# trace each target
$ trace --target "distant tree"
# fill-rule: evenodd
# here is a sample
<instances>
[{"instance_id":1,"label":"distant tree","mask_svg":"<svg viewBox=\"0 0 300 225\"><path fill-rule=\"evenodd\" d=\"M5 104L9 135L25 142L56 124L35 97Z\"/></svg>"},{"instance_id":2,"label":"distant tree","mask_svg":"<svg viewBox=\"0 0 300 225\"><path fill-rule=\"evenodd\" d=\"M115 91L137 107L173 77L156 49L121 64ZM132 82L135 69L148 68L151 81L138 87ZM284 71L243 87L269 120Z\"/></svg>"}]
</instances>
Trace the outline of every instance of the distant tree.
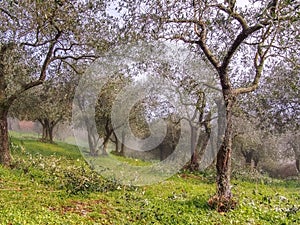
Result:
<instances>
[{"instance_id":1,"label":"distant tree","mask_svg":"<svg viewBox=\"0 0 300 225\"><path fill-rule=\"evenodd\" d=\"M294 133L288 132L285 135L286 144L285 146L286 148L284 152L286 154L287 151L289 151L291 155L293 155L294 160L295 158L295 164L298 171L300 174L300 135L299 131L297 132L292 132Z\"/></svg>"},{"instance_id":2,"label":"distant tree","mask_svg":"<svg viewBox=\"0 0 300 225\"><path fill-rule=\"evenodd\" d=\"M24 119L34 121L38 121L42 126L42 136L41 141L53 143L53 135L54 129L58 124L58 123L70 121L72 110L72 103L74 95L75 88L78 81L78 76L76 77L73 72L72 75L67 75L67 71L64 69L64 74L56 78L46 80L42 85L31 89L18 98L14 103L11 108L11 115L12 115L20 119ZM69 71L70 74L73 71Z\"/></svg>"},{"instance_id":3,"label":"distant tree","mask_svg":"<svg viewBox=\"0 0 300 225\"><path fill-rule=\"evenodd\" d=\"M103 139L103 141L101 145L102 149L102 154L107 154L107 145L111 137L114 133L114 129L119 129L112 126L111 116L112 106L115 101L117 96L123 87L125 87L130 82L130 78L124 76L124 75L120 74L120 75L110 79L102 88L98 96L98 100L96 106L95 113L96 127L99 137ZM116 137L115 142L117 146L119 141L119 140Z\"/></svg>"},{"instance_id":4,"label":"distant tree","mask_svg":"<svg viewBox=\"0 0 300 225\"><path fill-rule=\"evenodd\" d=\"M114 133L117 128L114 128L112 124L111 113L113 104L114 104L118 95L122 88L126 86L130 81L130 77L124 75L120 73L114 76L109 77L103 85L100 90L96 89L97 93L92 93L81 95L80 93L75 95L74 102L79 110L73 110L73 124L77 129L82 128L86 130L88 150L91 156L106 155L107 153L107 146L110 140L113 140L117 146L120 140L118 140ZM84 79L84 87L88 88L92 85L93 81L88 79ZM89 106L94 104L95 108L90 110ZM107 76L111 76L108 73Z\"/></svg>"},{"instance_id":5,"label":"distant tree","mask_svg":"<svg viewBox=\"0 0 300 225\"><path fill-rule=\"evenodd\" d=\"M150 130L149 129L149 125L147 119L147 109L148 103L146 99L138 101L135 105L134 105L129 114L129 124L132 134L136 137L140 139L144 139L150 136L151 134ZM126 133L127 132L123 131L121 140L120 141L121 147L120 151L120 155L125 155L125 153Z\"/></svg>"},{"instance_id":6,"label":"distant tree","mask_svg":"<svg viewBox=\"0 0 300 225\"><path fill-rule=\"evenodd\" d=\"M88 101L83 97L79 95L76 95L74 99L78 108L77 113L72 113L73 120L75 117L76 119L76 123L73 122L73 126L78 129L81 128L83 132L86 132L88 145L88 150L90 155L94 156L98 155L98 151L97 149L100 139L98 134L96 128L95 124L92 123L89 117L89 113L86 113L85 108L91 103Z\"/></svg>"},{"instance_id":7,"label":"distant tree","mask_svg":"<svg viewBox=\"0 0 300 225\"><path fill-rule=\"evenodd\" d=\"M234 131L233 136L233 148L235 151L235 155L240 155L244 158L246 166L252 167L256 168L260 160L263 160L264 154L263 144L265 135L259 128L257 119L247 117L247 114L238 113L240 115L233 117L233 127Z\"/></svg>"},{"instance_id":8,"label":"distant tree","mask_svg":"<svg viewBox=\"0 0 300 225\"><path fill-rule=\"evenodd\" d=\"M173 153L180 138L181 129L180 125L180 121L178 117L177 119L177 115L173 115L171 114L164 118L164 119L167 125L167 130L166 135L163 141L158 145L159 153L159 159L162 161L169 157Z\"/></svg>"},{"instance_id":9,"label":"distant tree","mask_svg":"<svg viewBox=\"0 0 300 225\"><path fill-rule=\"evenodd\" d=\"M244 105L246 105L248 111L251 111L252 115L260 119L260 127L270 132L280 133L284 133L288 131L296 131L300 129L299 125L300 123L300 108L299 104L300 100L300 93L299 89L300 85L300 69L299 65L294 65L290 62L281 62L276 64L268 74L264 78L262 81L263 85L257 92L252 95L248 96L248 101L244 101Z\"/></svg>"},{"instance_id":10,"label":"distant tree","mask_svg":"<svg viewBox=\"0 0 300 225\"><path fill-rule=\"evenodd\" d=\"M271 69L261 81L262 87L255 92L244 96L239 103L239 105L244 112L247 112L248 116L256 118L257 129L262 131L270 137L264 137L263 142L269 142L264 147L272 157L270 158L273 163L288 162L288 160L295 159L297 165L297 155L294 151L297 147L297 143L293 137L299 133L300 116L299 118L300 109L298 102L300 101L299 96L299 87L300 83L299 70L299 65L295 63L300 59L295 58L291 58L284 61L278 62ZM277 147L270 148L270 146L275 144L274 140L271 139L277 139L276 143Z\"/></svg>"}]
</instances>

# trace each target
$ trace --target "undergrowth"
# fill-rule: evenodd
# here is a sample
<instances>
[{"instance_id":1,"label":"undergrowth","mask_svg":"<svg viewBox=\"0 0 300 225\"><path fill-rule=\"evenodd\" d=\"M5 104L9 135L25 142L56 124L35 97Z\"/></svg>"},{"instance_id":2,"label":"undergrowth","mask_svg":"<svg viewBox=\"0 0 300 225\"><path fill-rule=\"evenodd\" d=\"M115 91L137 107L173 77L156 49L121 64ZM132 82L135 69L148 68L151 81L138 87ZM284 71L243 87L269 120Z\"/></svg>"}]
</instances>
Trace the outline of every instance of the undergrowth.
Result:
<instances>
[{"instance_id":1,"label":"undergrowth","mask_svg":"<svg viewBox=\"0 0 300 225\"><path fill-rule=\"evenodd\" d=\"M74 146L64 144L58 155L55 151L60 144L55 145L35 143L31 140L25 140L15 139L12 144L13 160L12 168L8 169L0 166L0 224L116 224L254 224L300 224L300 186L298 180L282 181L241 171L233 172L232 191L238 202L237 208L226 213L219 213L215 210L211 210L207 202L215 194L214 173L213 169L197 173L181 172L160 183L141 187L125 186L113 178L105 179L90 169L78 152ZM32 149L28 150L28 146L39 146L39 151Z\"/></svg>"}]
</instances>

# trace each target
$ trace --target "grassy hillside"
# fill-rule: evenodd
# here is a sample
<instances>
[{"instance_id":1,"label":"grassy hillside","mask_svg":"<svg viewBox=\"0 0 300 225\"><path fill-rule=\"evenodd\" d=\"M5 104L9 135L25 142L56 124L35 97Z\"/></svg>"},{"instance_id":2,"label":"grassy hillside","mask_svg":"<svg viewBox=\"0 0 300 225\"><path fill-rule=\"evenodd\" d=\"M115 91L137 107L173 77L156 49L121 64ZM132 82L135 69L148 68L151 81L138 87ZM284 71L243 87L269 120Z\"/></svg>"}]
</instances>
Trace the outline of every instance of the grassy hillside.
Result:
<instances>
[{"instance_id":1,"label":"grassy hillside","mask_svg":"<svg viewBox=\"0 0 300 225\"><path fill-rule=\"evenodd\" d=\"M246 177L239 175L238 179L232 181L234 194L238 197L239 205L237 209L226 214L220 214L209 208L206 202L216 189L213 180L213 174L208 172L196 174L184 173L178 174L163 182L155 185L141 187L123 186L113 179L104 179L92 171L86 164L75 146L59 143L53 145L39 142L29 139L22 139L14 137L12 146L14 162L11 170L0 166L0 224L115 224L209 224L300 224L300 186L298 181L282 181L261 177L255 178L251 176Z\"/></svg>"}]
</instances>

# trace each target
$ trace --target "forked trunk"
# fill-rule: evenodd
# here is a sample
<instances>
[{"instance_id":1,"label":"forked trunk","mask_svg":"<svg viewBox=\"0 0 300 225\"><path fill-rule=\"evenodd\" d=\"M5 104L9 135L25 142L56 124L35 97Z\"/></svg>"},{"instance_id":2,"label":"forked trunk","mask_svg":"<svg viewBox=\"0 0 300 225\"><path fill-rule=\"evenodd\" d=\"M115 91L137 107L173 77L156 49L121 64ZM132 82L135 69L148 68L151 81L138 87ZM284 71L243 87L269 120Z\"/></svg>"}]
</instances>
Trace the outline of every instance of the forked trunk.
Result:
<instances>
[{"instance_id":1,"label":"forked trunk","mask_svg":"<svg viewBox=\"0 0 300 225\"><path fill-rule=\"evenodd\" d=\"M53 138L53 132L54 128L58 122L59 120L55 122L53 121L48 120L50 119L39 119L40 124L41 123L43 131L42 136L42 141L50 143L54 143Z\"/></svg>"},{"instance_id":2,"label":"forked trunk","mask_svg":"<svg viewBox=\"0 0 300 225\"><path fill-rule=\"evenodd\" d=\"M8 110L1 110L0 113L0 163L5 166L9 166L11 162L11 157L9 148L8 131L8 125L7 118Z\"/></svg>"}]
</instances>

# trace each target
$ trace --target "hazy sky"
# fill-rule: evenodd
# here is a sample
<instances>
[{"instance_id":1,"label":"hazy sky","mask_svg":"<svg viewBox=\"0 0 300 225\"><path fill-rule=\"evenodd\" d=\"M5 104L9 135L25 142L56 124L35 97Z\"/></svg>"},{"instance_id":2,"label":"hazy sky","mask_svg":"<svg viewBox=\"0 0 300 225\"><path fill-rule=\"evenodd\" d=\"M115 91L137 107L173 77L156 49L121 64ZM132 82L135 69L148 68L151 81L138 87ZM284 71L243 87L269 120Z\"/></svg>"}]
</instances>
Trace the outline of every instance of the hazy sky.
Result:
<instances>
[{"instance_id":1,"label":"hazy sky","mask_svg":"<svg viewBox=\"0 0 300 225\"><path fill-rule=\"evenodd\" d=\"M248 0L237 0L236 3L238 6L244 6L250 3L249 2Z\"/></svg>"}]
</instances>

